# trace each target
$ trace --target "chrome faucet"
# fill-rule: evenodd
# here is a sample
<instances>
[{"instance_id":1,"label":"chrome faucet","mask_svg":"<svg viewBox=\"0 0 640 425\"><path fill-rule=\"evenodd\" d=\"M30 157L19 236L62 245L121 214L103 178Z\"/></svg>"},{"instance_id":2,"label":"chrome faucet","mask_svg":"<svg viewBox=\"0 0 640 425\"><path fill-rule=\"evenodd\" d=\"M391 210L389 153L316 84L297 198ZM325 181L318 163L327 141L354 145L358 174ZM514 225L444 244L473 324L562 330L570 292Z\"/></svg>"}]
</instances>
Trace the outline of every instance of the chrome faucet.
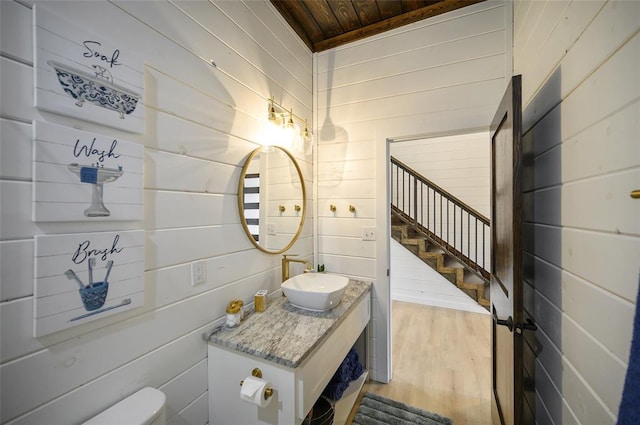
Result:
<instances>
[{"instance_id":1,"label":"chrome faucet","mask_svg":"<svg viewBox=\"0 0 640 425\"><path fill-rule=\"evenodd\" d=\"M293 262L305 264L305 268L304 273L311 272L312 270L310 261L301 259L296 259L288 258L288 256L297 256L297 254L287 254L283 255L282 262L282 282L286 281L290 276L289 263Z\"/></svg>"}]
</instances>

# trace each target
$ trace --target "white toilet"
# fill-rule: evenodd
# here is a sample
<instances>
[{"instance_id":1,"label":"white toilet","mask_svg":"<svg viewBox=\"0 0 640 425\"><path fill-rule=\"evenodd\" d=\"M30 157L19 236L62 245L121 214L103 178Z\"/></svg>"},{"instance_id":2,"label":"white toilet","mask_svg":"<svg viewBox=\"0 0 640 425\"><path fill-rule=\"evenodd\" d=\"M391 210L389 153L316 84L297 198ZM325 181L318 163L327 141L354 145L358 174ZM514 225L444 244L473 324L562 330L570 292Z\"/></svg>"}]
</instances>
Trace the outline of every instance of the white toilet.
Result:
<instances>
[{"instance_id":1,"label":"white toilet","mask_svg":"<svg viewBox=\"0 0 640 425\"><path fill-rule=\"evenodd\" d=\"M164 425L166 421L165 409L166 397L164 393L152 387L146 387L126 398L87 421L82 425Z\"/></svg>"}]
</instances>

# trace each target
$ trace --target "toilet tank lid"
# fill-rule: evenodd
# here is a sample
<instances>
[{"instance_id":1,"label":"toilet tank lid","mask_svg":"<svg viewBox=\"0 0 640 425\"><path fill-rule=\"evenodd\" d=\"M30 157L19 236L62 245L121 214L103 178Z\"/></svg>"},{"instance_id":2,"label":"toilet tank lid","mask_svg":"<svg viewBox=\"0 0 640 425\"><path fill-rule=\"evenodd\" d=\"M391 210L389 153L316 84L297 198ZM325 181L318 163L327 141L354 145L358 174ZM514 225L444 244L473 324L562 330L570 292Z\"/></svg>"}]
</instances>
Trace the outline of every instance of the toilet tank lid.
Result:
<instances>
[{"instance_id":1,"label":"toilet tank lid","mask_svg":"<svg viewBox=\"0 0 640 425\"><path fill-rule=\"evenodd\" d=\"M151 387L145 387L114 405L88 421L83 425L111 425L116 424L139 425L146 425L150 424L159 417L164 410L166 399L165 394L159 390Z\"/></svg>"}]
</instances>

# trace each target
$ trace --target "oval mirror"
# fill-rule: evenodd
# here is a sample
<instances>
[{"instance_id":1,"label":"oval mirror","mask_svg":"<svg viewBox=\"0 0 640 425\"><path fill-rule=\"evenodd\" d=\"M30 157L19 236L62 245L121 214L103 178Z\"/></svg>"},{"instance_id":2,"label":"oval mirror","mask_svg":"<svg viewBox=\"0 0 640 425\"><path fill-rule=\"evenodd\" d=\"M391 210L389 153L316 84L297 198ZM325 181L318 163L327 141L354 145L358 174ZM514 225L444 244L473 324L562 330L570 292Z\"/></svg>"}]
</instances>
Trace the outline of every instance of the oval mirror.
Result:
<instances>
[{"instance_id":1,"label":"oval mirror","mask_svg":"<svg viewBox=\"0 0 640 425\"><path fill-rule=\"evenodd\" d=\"M242 170L238 186L238 205L241 223L247 236L254 246L265 253L278 254L284 252L292 246L300 235L306 215L306 191L303 176L299 166L294 157L284 148L273 146L266 149L261 147L254 150L247 159Z\"/></svg>"}]
</instances>

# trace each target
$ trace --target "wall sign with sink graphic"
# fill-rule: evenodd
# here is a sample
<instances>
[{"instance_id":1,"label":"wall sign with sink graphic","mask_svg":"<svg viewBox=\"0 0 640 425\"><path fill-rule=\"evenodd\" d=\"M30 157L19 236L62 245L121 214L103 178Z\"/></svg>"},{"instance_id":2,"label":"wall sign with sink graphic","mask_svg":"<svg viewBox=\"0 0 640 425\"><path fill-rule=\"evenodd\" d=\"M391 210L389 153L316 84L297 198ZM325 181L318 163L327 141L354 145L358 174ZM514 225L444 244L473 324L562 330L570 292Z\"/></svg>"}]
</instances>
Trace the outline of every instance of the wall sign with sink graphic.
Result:
<instances>
[{"instance_id":1,"label":"wall sign with sink graphic","mask_svg":"<svg viewBox=\"0 0 640 425\"><path fill-rule=\"evenodd\" d=\"M129 231L52 235L35 235L34 338L46 335L94 320L112 315L144 304L144 230Z\"/></svg>"},{"instance_id":2,"label":"wall sign with sink graphic","mask_svg":"<svg viewBox=\"0 0 640 425\"><path fill-rule=\"evenodd\" d=\"M141 60L122 46L115 46L108 42L106 37L97 35L68 21L52 12L41 4L35 4L34 9L34 28L35 106L43 110L137 133L144 133L144 109L142 104L144 91L144 66Z\"/></svg>"},{"instance_id":3,"label":"wall sign with sink graphic","mask_svg":"<svg viewBox=\"0 0 640 425\"><path fill-rule=\"evenodd\" d=\"M34 141L33 174L34 178L33 201L33 221L92 221L115 220L143 220L143 145L115 138L43 122L33 122Z\"/></svg>"}]
</instances>

